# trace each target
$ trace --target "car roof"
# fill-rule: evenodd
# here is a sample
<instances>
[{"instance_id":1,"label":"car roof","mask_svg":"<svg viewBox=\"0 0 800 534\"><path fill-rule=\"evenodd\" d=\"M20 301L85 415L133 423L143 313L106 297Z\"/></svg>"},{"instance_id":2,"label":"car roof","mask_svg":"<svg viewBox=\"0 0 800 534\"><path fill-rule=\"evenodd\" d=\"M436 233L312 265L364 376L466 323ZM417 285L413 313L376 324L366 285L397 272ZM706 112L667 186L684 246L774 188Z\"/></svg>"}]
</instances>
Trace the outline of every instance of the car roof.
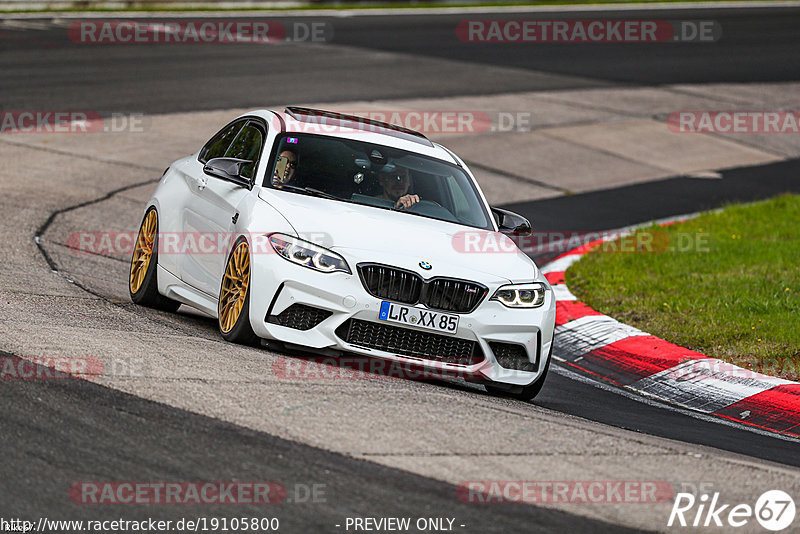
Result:
<instances>
[{"instance_id":1,"label":"car roof","mask_svg":"<svg viewBox=\"0 0 800 534\"><path fill-rule=\"evenodd\" d=\"M260 117L283 133L303 133L323 135L339 138L352 139L391 147L432 157L461 166L461 162L451 151L440 145L431 141L421 133L406 128L361 117L312 108L288 107L282 111L263 109L252 111L243 115Z\"/></svg>"}]
</instances>

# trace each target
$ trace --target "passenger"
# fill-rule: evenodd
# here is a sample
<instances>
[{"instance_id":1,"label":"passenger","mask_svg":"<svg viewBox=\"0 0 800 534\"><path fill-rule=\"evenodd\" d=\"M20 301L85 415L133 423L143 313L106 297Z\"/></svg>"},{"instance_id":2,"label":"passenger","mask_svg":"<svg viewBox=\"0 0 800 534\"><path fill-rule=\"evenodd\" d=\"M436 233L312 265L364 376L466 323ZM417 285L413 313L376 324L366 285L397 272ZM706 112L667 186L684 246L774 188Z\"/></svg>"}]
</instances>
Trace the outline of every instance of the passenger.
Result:
<instances>
[{"instance_id":1,"label":"passenger","mask_svg":"<svg viewBox=\"0 0 800 534\"><path fill-rule=\"evenodd\" d=\"M273 185L277 185L290 184L294 176L299 160L297 153L292 149L283 149L278 156L278 163L276 163L275 172L272 181ZM287 162L282 178L278 171L281 158L285 159Z\"/></svg>"},{"instance_id":2,"label":"passenger","mask_svg":"<svg viewBox=\"0 0 800 534\"><path fill-rule=\"evenodd\" d=\"M389 172L381 172L378 176L378 180L383 189L383 193L379 198L395 202L394 208L403 208L407 209L420 201L419 195L407 193L411 183L411 177L408 169L398 167L394 170Z\"/></svg>"}]
</instances>

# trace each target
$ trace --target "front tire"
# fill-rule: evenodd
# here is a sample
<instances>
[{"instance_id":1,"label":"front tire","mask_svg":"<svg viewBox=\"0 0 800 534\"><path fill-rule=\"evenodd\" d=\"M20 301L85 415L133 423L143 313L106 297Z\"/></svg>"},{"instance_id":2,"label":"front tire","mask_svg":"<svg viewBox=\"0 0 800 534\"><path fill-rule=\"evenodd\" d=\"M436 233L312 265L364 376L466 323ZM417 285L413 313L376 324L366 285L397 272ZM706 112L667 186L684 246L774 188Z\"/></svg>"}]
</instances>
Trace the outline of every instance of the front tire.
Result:
<instances>
[{"instance_id":1,"label":"front tire","mask_svg":"<svg viewBox=\"0 0 800 534\"><path fill-rule=\"evenodd\" d=\"M249 312L251 277L251 266L249 245L245 237L240 237L235 244L227 262L220 289L218 309L218 324L221 335L227 341L247 345L254 345L258 342L258 338L253 331L249 318Z\"/></svg>"},{"instance_id":2,"label":"front tire","mask_svg":"<svg viewBox=\"0 0 800 534\"><path fill-rule=\"evenodd\" d=\"M161 295L158 291L157 271L158 261L158 215L155 207L150 207L143 218L132 257L129 278L129 293L132 301L137 304L148 307L165 311L174 312L179 308L180 303Z\"/></svg>"}]
</instances>

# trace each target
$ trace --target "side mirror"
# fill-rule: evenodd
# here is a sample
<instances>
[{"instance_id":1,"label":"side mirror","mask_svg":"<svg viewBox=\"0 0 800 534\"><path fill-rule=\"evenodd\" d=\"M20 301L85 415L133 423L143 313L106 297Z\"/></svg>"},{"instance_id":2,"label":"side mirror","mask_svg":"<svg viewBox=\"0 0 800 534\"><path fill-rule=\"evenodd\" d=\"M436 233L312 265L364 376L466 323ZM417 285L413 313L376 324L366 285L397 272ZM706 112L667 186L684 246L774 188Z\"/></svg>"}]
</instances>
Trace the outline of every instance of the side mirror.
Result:
<instances>
[{"instance_id":1,"label":"side mirror","mask_svg":"<svg viewBox=\"0 0 800 534\"><path fill-rule=\"evenodd\" d=\"M492 207L491 211L497 222L499 227L499 231L503 233L518 236L530 236L532 233L532 227L530 222L525 217L510 211L494 207Z\"/></svg>"},{"instance_id":2,"label":"side mirror","mask_svg":"<svg viewBox=\"0 0 800 534\"><path fill-rule=\"evenodd\" d=\"M224 180L252 190L252 183L251 179L241 176L241 169L244 165L251 164L252 160L247 160L235 158L215 158L210 160L204 165L203 170L205 174Z\"/></svg>"}]
</instances>

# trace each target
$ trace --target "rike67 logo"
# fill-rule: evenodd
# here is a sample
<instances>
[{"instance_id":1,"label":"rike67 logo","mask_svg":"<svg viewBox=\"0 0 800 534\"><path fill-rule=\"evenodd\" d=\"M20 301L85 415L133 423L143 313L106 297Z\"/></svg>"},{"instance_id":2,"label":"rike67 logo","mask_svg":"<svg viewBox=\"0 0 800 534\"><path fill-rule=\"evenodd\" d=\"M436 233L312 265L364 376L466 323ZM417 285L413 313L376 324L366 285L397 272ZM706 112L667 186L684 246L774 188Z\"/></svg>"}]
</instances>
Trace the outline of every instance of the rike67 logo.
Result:
<instances>
[{"instance_id":1,"label":"rike67 logo","mask_svg":"<svg viewBox=\"0 0 800 534\"><path fill-rule=\"evenodd\" d=\"M738 528L746 525L754 518L765 529L776 532L783 530L790 526L795 518L796 508L792 497L782 490L771 490L762 494L756 501L754 506L747 504L741 504L733 505L720 502L720 493L716 492L710 496L704 492L698 499L691 493L677 493L668 521L667 526L694 527L713 527Z\"/></svg>"}]
</instances>

